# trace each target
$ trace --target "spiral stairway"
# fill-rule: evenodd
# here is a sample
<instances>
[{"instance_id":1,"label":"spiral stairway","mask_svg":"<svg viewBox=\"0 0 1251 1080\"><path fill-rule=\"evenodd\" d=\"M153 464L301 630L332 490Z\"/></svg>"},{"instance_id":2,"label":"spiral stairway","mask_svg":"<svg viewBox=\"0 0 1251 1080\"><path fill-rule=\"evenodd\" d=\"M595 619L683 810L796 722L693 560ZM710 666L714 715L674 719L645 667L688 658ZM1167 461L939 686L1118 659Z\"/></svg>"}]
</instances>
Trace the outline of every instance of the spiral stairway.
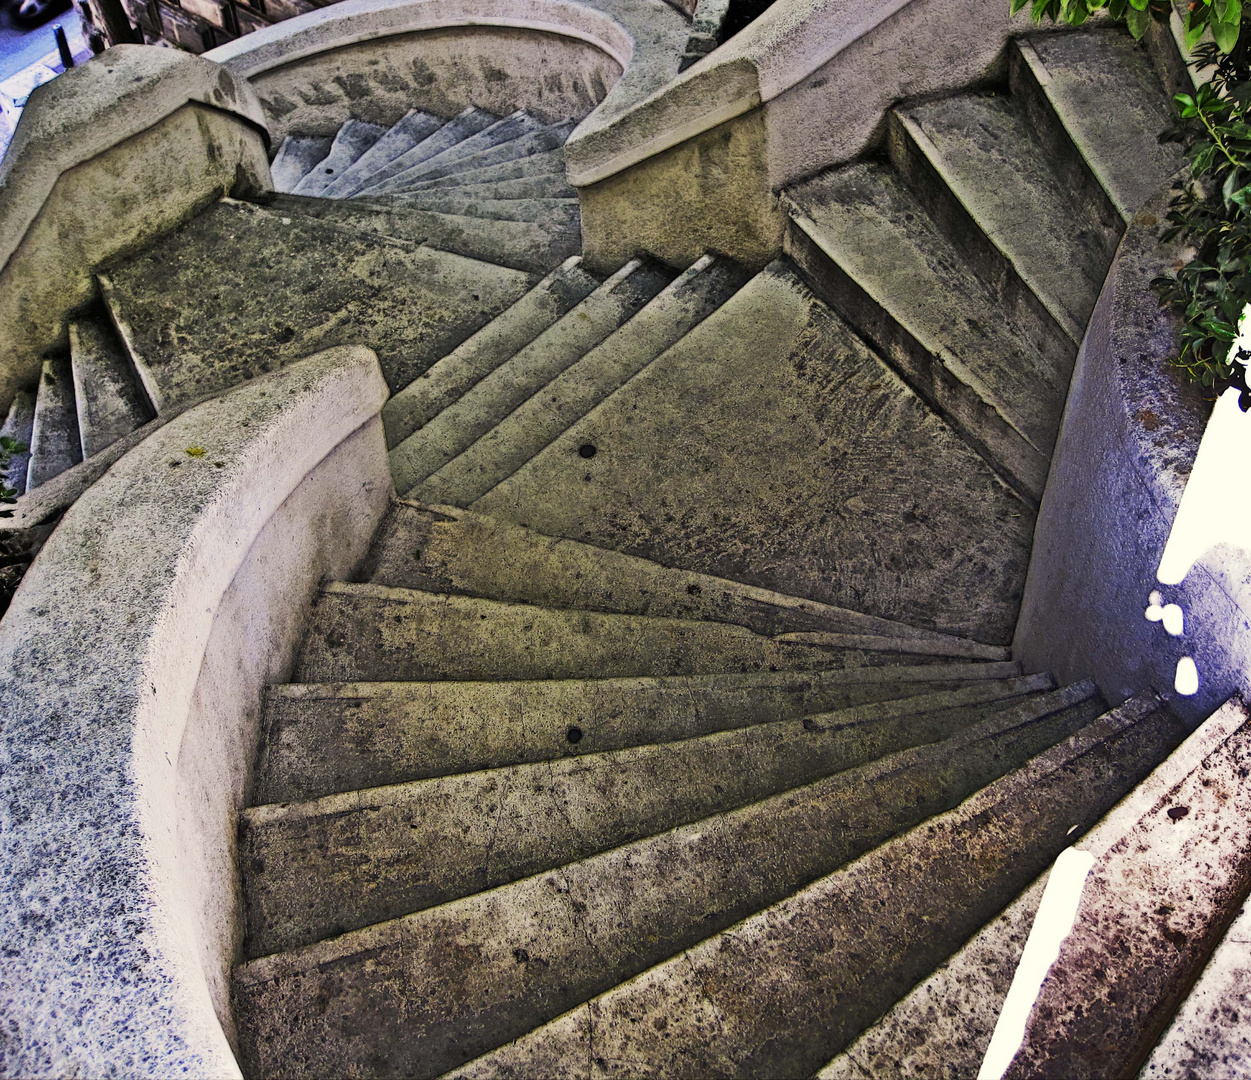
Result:
<instances>
[{"instance_id":1,"label":"spiral stairway","mask_svg":"<svg viewBox=\"0 0 1251 1080\"><path fill-rule=\"evenodd\" d=\"M247 935L233 985L241 1062L252 1076L842 1076L976 1073L995 1014L964 1016L954 1036L917 992L982 949L995 952L978 993L1001 1002L1024 942L1002 920L1033 918L1039 874L1172 754L1189 732L1154 695L1107 703L1094 686L1023 673L1009 652L1038 507L1078 345L1128 215L1178 167L1175 151L1155 142L1169 105L1144 53L1118 31L1032 37L1012 43L1007 83L894 108L881 155L825 171L781 194L789 220L785 256L759 269L710 253L679 272L641 256L602 278L580 264L577 196L564 179L561 145L573 125L468 110L450 119L413 111L389 128L349 119L334 138L289 135L272 163L278 194L261 204L227 199L100 279L106 307L75 329L73 353L8 420L15 430L33 412L31 485L53 474L53 430L62 432L59 462L90 455L144 420L329 345L361 341L376 350L393 393L383 416L398 497L357 580L325 583L291 682L271 689L253 797L238 830ZM1152 1044L1131 1038L1123 1066L1137 1068ZM83 401L116 401L99 423L73 392ZM87 378L115 389L83 394Z\"/></svg>"}]
</instances>

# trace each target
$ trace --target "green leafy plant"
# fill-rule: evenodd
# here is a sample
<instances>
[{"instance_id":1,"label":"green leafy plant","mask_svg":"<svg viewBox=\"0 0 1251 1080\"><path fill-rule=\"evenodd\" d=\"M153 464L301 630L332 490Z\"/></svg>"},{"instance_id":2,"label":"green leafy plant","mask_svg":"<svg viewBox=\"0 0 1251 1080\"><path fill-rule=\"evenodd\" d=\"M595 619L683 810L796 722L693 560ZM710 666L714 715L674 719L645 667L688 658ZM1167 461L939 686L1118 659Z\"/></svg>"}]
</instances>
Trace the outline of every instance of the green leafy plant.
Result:
<instances>
[{"instance_id":1,"label":"green leafy plant","mask_svg":"<svg viewBox=\"0 0 1251 1080\"><path fill-rule=\"evenodd\" d=\"M1168 20L1171 0L1011 0L1010 12L1013 16L1029 6L1031 18L1037 21L1045 19L1077 27L1081 25L1097 12L1106 11L1113 19L1124 19L1135 38L1141 38L1149 27L1151 19ZM1211 19L1212 5L1209 0L1198 0L1199 5L1205 8L1204 19ZM1218 0L1221 5L1220 19L1227 17L1227 7L1231 0ZM1232 0L1234 4L1240 4L1242 0ZM1197 32L1202 36L1202 28Z\"/></svg>"}]
</instances>

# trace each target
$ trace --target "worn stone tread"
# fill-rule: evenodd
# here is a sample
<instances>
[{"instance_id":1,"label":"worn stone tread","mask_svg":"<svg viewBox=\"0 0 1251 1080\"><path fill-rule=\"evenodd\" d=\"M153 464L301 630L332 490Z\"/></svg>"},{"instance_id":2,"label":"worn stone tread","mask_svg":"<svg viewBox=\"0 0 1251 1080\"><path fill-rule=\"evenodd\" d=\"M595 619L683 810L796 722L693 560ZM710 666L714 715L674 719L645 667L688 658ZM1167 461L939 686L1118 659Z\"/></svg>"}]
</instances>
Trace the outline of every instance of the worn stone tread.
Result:
<instances>
[{"instance_id":1,"label":"worn stone tread","mask_svg":"<svg viewBox=\"0 0 1251 1080\"><path fill-rule=\"evenodd\" d=\"M456 593L517 602L631 614L687 618L733 623L769 635L815 632L867 634L923 640L937 655L991 661L1010 659L1008 649L969 640L723 578L663 565L654 561L567 538L546 535L517 524L451 506L433 507L398 501L375 539L363 575L375 584Z\"/></svg>"},{"instance_id":2,"label":"worn stone tread","mask_svg":"<svg viewBox=\"0 0 1251 1080\"><path fill-rule=\"evenodd\" d=\"M1012 634L1032 538L1033 514L964 443L780 261L757 276L674 347L472 504L474 511L660 562L991 644L1007 644ZM428 481L412 494L431 502L456 502ZM544 419L542 395L528 405Z\"/></svg>"},{"instance_id":3,"label":"worn stone tread","mask_svg":"<svg viewBox=\"0 0 1251 1080\"><path fill-rule=\"evenodd\" d=\"M741 286L748 275L739 265L705 255L660 292L629 321L546 384L478 440L406 494L425 502L467 506L505 480L711 314ZM521 520L506 512L503 516Z\"/></svg>"},{"instance_id":4,"label":"worn stone tread","mask_svg":"<svg viewBox=\"0 0 1251 1080\"><path fill-rule=\"evenodd\" d=\"M291 191L295 194L301 194L310 196L323 195L340 175L371 148L388 131L386 127L349 118L341 127L326 156L309 171Z\"/></svg>"},{"instance_id":5,"label":"worn stone tread","mask_svg":"<svg viewBox=\"0 0 1251 1080\"><path fill-rule=\"evenodd\" d=\"M453 188L465 185L490 183L565 174L564 154L562 149L556 148L523 157L448 173L442 176L413 183L405 193L413 194L423 191Z\"/></svg>"},{"instance_id":6,"label":"worn stone tread","mask_svg":"<svg viewBox=\"0 0 1251 1080\"><path fill-rule=\"evenodd\" d=\"M35 393L20 389L15 394L0 430L0 435L14 440L26 448L11 455L8 473L2 480L19 495L25 493L30 456L35 409Z\"/></svg>"},{"instance_id":7,"label":"worn stone tread","mask_svg":"<svg viewBox=\"0 0 1251 1080\"><path fill-rule=\"evenodd\" d=\"M1038 139L1020 102L1013 96L987 90L898 107L943 181L958 197L985 233L1005 252L1023 278L1077 342L1081 340L1124 226L1110 205L1102 206L1095 200L1076 198Z\"/></svg>"},{"instance_id":8,"label":"worn stone tread","mask_svg":"<svg viewBox=\"0 0 1251 1080\"><path fill-rule=\"evenodd\" d=\"M600 285L599 279L582 269L580 256L572 256L511 306L387 401L382 413L388 448L394 447L540 335Z\"/></svg>"},{"instance_id":9,"label":"worn stone tread","mask_svg":"<svg viewBox=\"0 0 1251 1080\"><path fill-rule=\"evenodd\" d=\"M860 858L548 1024L451 1074L463 1080L531 1075L608 1077L615 1062L628 1062L636 1074L706 1076L810 1076L1002 908L1069 844L1073 834L1089 827L1177 743L1184 729L1168 712L1132 710L1128 717L1114 709L947 811L876 847Z\"/></svg>"},{"instance_id":10,"label":"worn stone tread","mask_svg":"<svg viewBox=\"0 0 1251 1080\"><path fill-rule=\"evenodd\" d=\"M329 583L317 601L295 677L299 681L357 681L451 679L581 678L673 675L762 670L802 670L896 663L907 657L936 659L925 641L865 635L822 635L819 643L772 638L733 625L690 620L560 609L364 584Z\"/></svg>"},{"instance_id":11,"label":"worn stone tread","mask_svg":"<svg viewBox=\"0 0 1251 1080\"><path fill-rule=\"evenodd\" d=\"M254 961L236 969L235 988L245 1066L265 1075L280 1061L289 1076L352 1072L368 1055L371 1072L434 1076L502 1043L765 908L839 867L935 812L941 812L1063 735L1086 725L1100 708L1090 685L1025 700L939 743L907 750L771 798L588 858L550 872L310 946ZM675 1011L675 1040L708 1039L706 1032L689 1028ZM523 1075L559 1075L540 1062ZM939 906L942 899L914 894L921 907ZM817 966L840 965L841 949ZM791 1069L768 1075L805 1075ZM768 986L767 968L755 973ZM758 1022L774 1018L767 1007Z\"/></svg>"},{"instance_id":12,"label":"worn stone tread","mask_svg":"<svg viewBox=\"0 0 1251 1080\"><path fill-rule=\"evenodd\" d=\"M29 492L82 460L82 448L78 429L71 364L68 358L51 358L44 361L35 404L26 487Z\"/></svg>"},{"instance_id":13,"label":"worn stone tread","mask_svg":"<svg viewBox=\"0 0 1251 1080\"><path fill-rule=\"evenodd\" d=\"M546 387L622 327L670 284L671 273L656 265L632 259L532 341L489 372L392 449L389 460L397 491L412 491L487 434L513 412Z\"/></svg>"},{"instance_id":14,"label":"worn stone tread","mask_svg":"<svg viewBox=\"0 0 1251 1080\"><path fill-rule=\"evenodd\" d=\"M1001 661L864 667L803 672L757 672L651 678L514 681L290 684L270 687L266 699L266 739L253 794L257 803L300 801L325 795L519 763L555 760L652 743L681 740L712 732L920 694L957 689L973 681L1010 679L1021 675L1017 664ZM1035 676L1041 689L1052 688L1044 677Z\"/></svg>"},{"instance_id":15,"label":"worn stone tread","mask_svg":"<svg viewBox=\"0 0 1251 1080\"><path fill-rule=\"evenodd\" d=\"M849 317L944 414L1039 496L1056 436L1074 357L1047 353L1053 342L1014 324L991 289L982 283L960 252L953 247L892 169L876 162L861 162L832 172L786 191L806 237L862 292L871 308L846 311Z\"/></svg>"},{"instance_id":16,"label":"worn stone tread","mask_svg":"<svg viewBox=\"0 0 1251 1080\"><path fill-rule=\"evenodd\" d=\"M445 121L441 118L419 110L411 110L395 124L359 158L338 175L321 194L328 198L345 198L390 163L439 129Z\"/></svg>"},{"instance_id":17,"label":"worn stone tread","mask_svg":"<svg viewBox=\"0 0 1251 1080\"><path fill-rule=\"evenodd\" d=\"M496 123L499 118L480 109L469 107L453 118L443 123L439 128L409 149L373 171L367 179L350 191L341 193L345 196L356 196L368 189L376 188L390 178L417 166L449 149L468 138Z\"/></svg>"},{"instance_id":18,"label":"worn stone tread","mask_svg":"<svg viewBox=\"0 0 1251 1080\"><path fill-rule=\"evenodd\" d=\"M493 180L475 184L469 183L402 193L405 201L416 206L449 200L468 205L488 205L504 201L521 201L538 204L542 208L548 208L552 200L568 201L577 199L577 191L570 186L562 173L550 172L538 176L524 177L508 180Z\"/></svg>"},{"instance_id":19,"label":"worn stone tread","mask_svg":"<svg viewBox=\"0 0 1251 1080\"><path fill-rule=\"evenodd\" d=\"M575 125L573 121L544 126L493 145L483 146L468 153L460 153L424 163L401 181L389 187L387 193L407 192L409 186L505 163L524 161L560 148Z\"/></svg>"},{"instance_id":20,"label":"worn stone tread","mask_svg":"<svg viewBox=\"0 0 1251 1080\"><path fill-rule=\"evenodd\" d=\"M112 328L103 319L81 319L70 323L69 330L71 365L76 409L83 457L91 457L152 419L152 411L138 382L133 366Z\"/></svg>"},{"instance_id":21,"label":"worn stone tread","mask_svg":"<svg viewBox=\"0 0 1251 1080\"><path fill-rule=\"evenodd\" d=\"M682 740L436 778L327 796L310 802L252 807L241 813L239 842L247 920L245 953L253 957L283 951L492 888L796 788L907 748L946 740L1044 688L1035 677L973 682L960 688L807 717L781 720Z\"/></svg>"},{"instance_id":22,"label":"worn stone tread","mask_svg":"<svg viewBox=\"0 0 1251 1080\"><path fill-rule=\"evenodd\" d=\"M522 295L536 282L531 275L454 254L248 203L225 199L146 252L115 268L103 283L112 314L158 412L279 367L299 357L338 344L364 344L375 350L391 387L401 388Z\"/></svg>"},{"instance_id":23,"label":"worn stone tread","mask_svg":"<svg viewBox=\"0 0 1251 1080\"><path fill-rule=\"evenodd\" d=\"M389 200L332 200L284 195L269 196L265 205L292 216L308 217L345 228L415 242L528 273L546 274L569 257L581 253L581 228L543 223L502 221L424 211Z\"/></svg>"},{"instance_id":24,"label":"worn stone tread","mask_svg":"<svg viewBox=\"0 0 1251 1080\"><path fill-rule=\"evenodd\" d=\"M462 197L453 189L449 192L406 194L402 193L387 195L389 199L402 204L442 213L472 216L496 220L523 221L571 226L580 221L580 204L576 198L502 199Z\"/></svg>"},{"instance_id":25,"label":"worn stone tread","mask_svg":"<svg viewBox=\"0 0 1251 1080\"><path fill-rule=\"evenodd\" d=\"M333 141L331 137L288 135L281 144L270 166L272 180L276 191L290 191L328 152Z\"/></svg>"},{"instance_id":26,"label":"worn stone tread","mask_svg":"<svg viewBox=\"0 0 1251 1080\"><path fill-rule=\"evenodd\" d=\"M1015 45L1070 137L1126 221L1185 164L1180 144L1158 138L1174 124L1174 112L1146 50L1120 29L1056 35L1037 35L1018 40Z\"/></svg>"}]
</instances>

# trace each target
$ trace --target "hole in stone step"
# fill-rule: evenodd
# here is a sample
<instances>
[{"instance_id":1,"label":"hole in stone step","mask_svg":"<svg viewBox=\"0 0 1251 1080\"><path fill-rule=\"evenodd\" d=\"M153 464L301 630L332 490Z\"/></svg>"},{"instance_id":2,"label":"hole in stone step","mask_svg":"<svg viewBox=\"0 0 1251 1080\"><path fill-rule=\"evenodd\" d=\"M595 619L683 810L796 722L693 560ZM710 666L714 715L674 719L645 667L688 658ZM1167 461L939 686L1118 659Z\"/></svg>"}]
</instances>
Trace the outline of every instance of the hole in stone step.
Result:
<instances>
[{"instance_id":1,"label":"hole in stone step","mask_svg":"<svg viewBox=\"0 0 1251 1080\"><path fill-rule=\"evenodd\" d=\"M275 336L278 343L283 344L290 342L296 336L296 332L293 327L287 326L280 329Z\"/></svg>"},{"instance_id":2,"label":"hole in stone step","mask_svg":"<svg viewBox=\"0 0 1251 1080\"><path fill-rule=\"evenodd\" d=\"M566 740L571 744L576 744L580 742L583 736L583 732L581 728L575 725L570 725L566 732Z\"/></svg>"},{"instance_id":3,"label":"hole in stone step","mask_svg":"<svg viewBox=\"0 0 1251 1080\"><path fill-rule=\"evenodd\" d=\"M588 443L583 443L578 449L579 456L585 459L593 458L597 452L597 448L594 444Z\"/></svg>"},{"instance_id":4,"label":"hole in stone step","mask_svg":"<svg viewBox=\"0 0 1251 1080\"><path fill-rule=\"evenodd\" d=\"M328 175L333 174L334 170L333 168L327 168L323 171Z\"/></svg>"}]
</instances>

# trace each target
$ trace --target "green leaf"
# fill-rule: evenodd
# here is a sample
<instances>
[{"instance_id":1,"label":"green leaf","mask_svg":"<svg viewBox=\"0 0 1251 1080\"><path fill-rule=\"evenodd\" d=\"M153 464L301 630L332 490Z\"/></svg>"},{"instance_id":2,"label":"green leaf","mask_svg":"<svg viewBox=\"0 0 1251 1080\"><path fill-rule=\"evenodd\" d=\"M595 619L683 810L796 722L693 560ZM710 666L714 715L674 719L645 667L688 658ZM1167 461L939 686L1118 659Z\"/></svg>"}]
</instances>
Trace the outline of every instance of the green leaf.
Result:
<instances>
[{"instance_id":1,"label":"green leaf","mask_svg":"<svg viewBox=\"0 0 1251 1080\"><path fill-rule=\"evenodd\" d=\"M1228 54L1232 52L1237 43L1240 29L1240 22L1231 23L1223 21L1212 21L1211 26L1214 40L1223 53ZM1135 37L1141 37L1141 34L1135 33ZM1133 28L1131 24L1131 33Z\"/></svg>"},{"instance_id":2,"label":"green leaf","mask_svg":"<svg viewBox=\"0 0 1251 1080\"><path fill-rule=\"evenodd\" d=\"M1132 35L1137 40L1142 39L1151 23L1151 16L1147 11L1138 9L1132 5L1135 0L1131 0L1131 6L1127 8L1125 14L1126 24Z\"/></svg>"},{"instance_id":3,"label":"green leaf","mask_svg":"<svg viewBox=\"0 0 1251 1080\"><path fill-rule=\"evenodd\" d=\"M1015 16L1026 6L1029 0L1011 0L1010 11L1010 15Z\"/></svg>"},{"instance_id":4,"label":"green leaf","mask_svg":"<svg viewBox=\"0 0 1251 1080\"><path fill-rule=\"evenodd\" d=\"M1201 39L1206 28L1206 18L1202 19L1196 18L1194 10L1187 13L1185 36L1185 46L1188 51L1193 51Z\"/></svg>"}]
</instances>

